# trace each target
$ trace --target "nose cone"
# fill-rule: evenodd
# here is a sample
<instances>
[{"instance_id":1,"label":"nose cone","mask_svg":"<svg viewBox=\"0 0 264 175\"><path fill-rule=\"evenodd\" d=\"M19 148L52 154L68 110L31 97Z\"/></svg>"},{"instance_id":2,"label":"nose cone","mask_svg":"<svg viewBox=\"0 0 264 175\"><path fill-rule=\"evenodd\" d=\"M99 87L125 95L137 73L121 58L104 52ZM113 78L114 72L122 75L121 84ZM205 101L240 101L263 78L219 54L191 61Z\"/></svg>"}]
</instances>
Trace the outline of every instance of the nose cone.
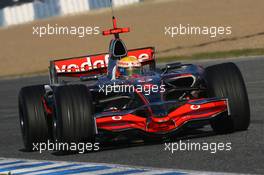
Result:
<instances>
[{"instance_id":1,"label":"nose cone","mask_svg":"<svg viewBox=\"0 0 264 175\"><path fill-rule=\"evenodd\" d=\"M160 123L155 122L153 121L149 123L148 122L147 128L149 132L167 132L172 130L176 128L176 125L174 121L172 120L168 120L168 121Z\"/></svg>"},{"instance_id":2,"label":"nose cone","mask_svg":"<svg viewBox=\"0 0 264 175\"><path fill-rule=\"evenodd\" d=\"M151 107L153 115L153 117L158 118L162 118L167 116L168 114L168 110L166 106L164 105L155 105L151 106Z\"/></svg>"}]
</instances>

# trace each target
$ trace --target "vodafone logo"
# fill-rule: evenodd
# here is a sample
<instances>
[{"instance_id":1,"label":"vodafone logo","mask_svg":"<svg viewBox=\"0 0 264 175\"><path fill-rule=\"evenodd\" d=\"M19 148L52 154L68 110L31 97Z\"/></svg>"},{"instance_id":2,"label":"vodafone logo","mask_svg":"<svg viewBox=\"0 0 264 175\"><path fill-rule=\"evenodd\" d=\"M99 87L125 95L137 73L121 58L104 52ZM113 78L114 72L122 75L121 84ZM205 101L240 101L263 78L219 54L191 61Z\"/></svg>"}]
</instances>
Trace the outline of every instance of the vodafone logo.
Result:
<instances>
[{"instance_id":1,"label":"vodafone logo","mask_svg":"<svg viewBox=\"0 0 264 175\"><path fill-rule=\"evenodd\" d=\"M109 55L105 55L104 59L98 59L94 61L92 61L90 57L88 57L80 59L73 59L68 61L74 62L76 63L71 63L67 64L67 60L56 63L55 64L56 69L58 73L69 72L81 72L95 69L101 67L101 68L106 67L107 67L108 63L108 61ZM62 64L59 64L60 63Z\"/></svg>"},{"instance_id":2,"label":"vodafone logo","mask_svg":"<svg viewBox=\"0 0 264 175\"><path fill-rule=\"evenodd\" d=\"M55 66L57 73L78 72L83 72L96 69L99 68L103 68L108 66L109 58L109 54L103 54L99 55L96 55L87 57L77 58L67 59L63 60L59 60L55 61ZM128 52L128 56L134 57L137 58L140 62L144 62L149 60L153 58L152 57L153 50L149 48L145 49L142 49L131 51Z\"/></svg>"},{"instance_id":3,"label":"vodafone logo","mask_svg":"<svg viewBox=\"0 0 264 175\"><path fill-rule=\"evenodd\" d=\"M122 120L122 116L114 116L113 115L112 120L117 121Z\"/></svg>"},{"instance_id":4,"label":"vodafone logo","mask_svg":"<svg viewBox=\"0 0 264 175\"><path fill-rule=\"evenodd\" d=\"M199 105L192 105L189 107L193 110L197 110L200 109L201 106Z\"/></svg>"}]
</instances>

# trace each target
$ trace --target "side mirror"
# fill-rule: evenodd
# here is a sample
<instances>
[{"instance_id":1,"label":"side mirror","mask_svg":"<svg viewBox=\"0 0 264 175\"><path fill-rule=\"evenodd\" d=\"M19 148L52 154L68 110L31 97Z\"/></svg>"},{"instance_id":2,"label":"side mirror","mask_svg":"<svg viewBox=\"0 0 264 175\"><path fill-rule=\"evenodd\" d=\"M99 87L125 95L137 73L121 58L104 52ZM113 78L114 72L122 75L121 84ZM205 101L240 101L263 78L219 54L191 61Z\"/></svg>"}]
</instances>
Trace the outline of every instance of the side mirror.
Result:
<instances>
[{"instance_id":1,"label":"side mirror","mask_svg":"<svg viewBox=\"0 0 264 175\"><path fill-rule=\"evenodd\" d=\"M99 76L97 75L94 75L90 76L81 76L80 79L82 81L89 81L98 80Z\"/></svg>"},{"instance_id":2,"label":"side mirror","mask_svg":"<svg viewBox=\"0 0 264 175\"><path fill-rule=\"evenodd\" d=\"M175 62L177 63L166 64L166 69L175 69L183 67L181 66L183 65L179 62Z\"/></svg>"},{"instance_id":3,"label":"side mirror","mask_svg":"<svg viewBox=\"0 0 264 175\"><path fill-rule=\"evenodd\" d=\"M161 74L164 74L168 72L170 70L174 69L178 69L182 67L183 66L182 63L178 62L174 63L166 64L165 68L160 69L164 72Z\"/></svg>"}]
</instances>

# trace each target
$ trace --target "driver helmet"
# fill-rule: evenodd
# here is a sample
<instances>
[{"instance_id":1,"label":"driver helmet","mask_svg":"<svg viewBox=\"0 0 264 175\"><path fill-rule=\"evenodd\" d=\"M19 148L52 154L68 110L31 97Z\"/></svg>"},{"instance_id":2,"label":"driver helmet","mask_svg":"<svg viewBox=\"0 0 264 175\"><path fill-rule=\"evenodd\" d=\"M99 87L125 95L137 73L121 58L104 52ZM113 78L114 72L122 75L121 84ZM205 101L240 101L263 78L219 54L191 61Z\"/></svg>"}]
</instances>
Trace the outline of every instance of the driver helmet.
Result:
<instances>
[{"instance_id":1,"label":"driver helmet","mask_svg":"<svg viewBox=\"0 0 264 175\"><path fill-rule=\"evenodd\" d=\"M134 57L128 56L129 57L125 57L118 61L117 66L120 73L120 75L127 76L131 76L136 74L140 74L141 72L141 64L138 60L138 59Z\"/></svg>"}]
</instances>

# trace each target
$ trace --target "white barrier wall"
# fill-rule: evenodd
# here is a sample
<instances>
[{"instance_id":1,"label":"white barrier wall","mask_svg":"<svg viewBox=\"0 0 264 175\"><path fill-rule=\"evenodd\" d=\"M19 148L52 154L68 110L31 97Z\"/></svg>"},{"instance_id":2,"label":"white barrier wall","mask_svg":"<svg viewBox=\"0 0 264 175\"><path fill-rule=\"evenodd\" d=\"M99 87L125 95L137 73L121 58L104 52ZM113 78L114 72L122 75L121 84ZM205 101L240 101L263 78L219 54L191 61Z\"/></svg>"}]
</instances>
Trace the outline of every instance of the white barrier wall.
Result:
<instances>
[{"instance_id":1,"label":"white barrier wall","mask_svg":"<svg viewBox=\"0 0 264 175\"><path fill-rule=\"evenodd\" d=\"M4 8L3 13L4 22L3 24L7 26L15 24L25 23L34 20L35 13L34 12L34 8L32 4L30 2L29 4L25 4L20 6L12 7L10 7Z\"/></svg>"},{"instance_id":2,"label":"white barrier wall","mask_svg":"<svg viewBox=\"0 0 264 175\"><path fill-rule=\"evenodd\" d=\"M117 6L115 7L126 5L136 3L140 1L138 0L113 0L113 6Z\"/></svg>"},{"instance_id":3,"label":"white barrier wall","mask_svg":"<svg viewBox=\"0 0 264 175\"><path fill-rule=\"evenodd\" d=\"M69 14L75 14L86 11L101 8L110 7L110 0L43 0L41 1L36 1L33 3L29 3L17 6L11 7L7 7L0 10L0 26L7 26L24 23L53 16L61 16ZM116 7L127 5L134 3L137 3L144 0L113 0L113 6Z\"/></svg>"},{"instance_id":4,"label":"white barrier wall","mask_svg":"<svg viewBox=\"0 0 264 175\"><path fill-rule=\"evenodd\" d=\"M86 11L90 9L89 6L89 1L85 0L81 0L75 1L77 0L60 0L60 9L61 15L70 14L72 14L80 12Z\"/></svg>"}]
</instances>

